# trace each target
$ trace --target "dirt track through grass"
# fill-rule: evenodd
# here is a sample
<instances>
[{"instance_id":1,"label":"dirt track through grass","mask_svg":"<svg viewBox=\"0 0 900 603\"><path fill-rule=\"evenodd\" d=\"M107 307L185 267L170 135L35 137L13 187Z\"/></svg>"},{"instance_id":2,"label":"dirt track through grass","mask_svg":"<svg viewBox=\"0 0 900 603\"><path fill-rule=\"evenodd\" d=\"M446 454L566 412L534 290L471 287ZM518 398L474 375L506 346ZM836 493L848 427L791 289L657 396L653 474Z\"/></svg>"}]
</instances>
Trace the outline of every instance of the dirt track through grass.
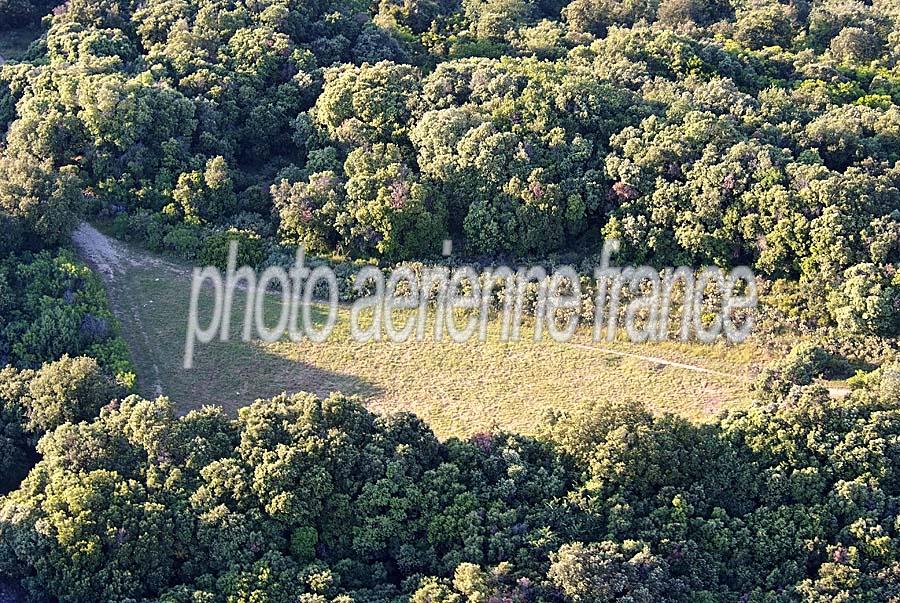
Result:
<instances>
[{"instance_id":1,"label":"dirt track through grass","mask_svg":"<svg viewBox=\"0 0 900 603\"><path fill-rule=\"evenodd\" d=\"M333 336L326 343L240 341L237 333L243 310L243 300L236 298L233 339L198 346L193 370L182 369L190 289L190 269L110 238L84 223L72 237L80 253L105 279L113 309L117 313L137 366L140 392L150 397L164 391L183 412L210 402L233 410L257 399L286 391L311 391L324 396L334 390L359 395L377 412L412 411L427 421L440 436L463 436L497 427L530 433L547 410L573 410L623 399L644 400L653 410L673 412L696 420L711 416L726 407L742 406L748 402L747 383L766 356L752 345L733 347L667 342L650 346L622 342L595 344L585 335L567 344L545 341L502 342L489 334L488 341L463 344L428 341L400 344L388 342L356 343L349 338L348 311L341 309ZM266 309L271 325L280 311L279 296L267 296ZM210 294L200 296L201 315L211 313L213 303Z\"/></svg>"}]
</instances>

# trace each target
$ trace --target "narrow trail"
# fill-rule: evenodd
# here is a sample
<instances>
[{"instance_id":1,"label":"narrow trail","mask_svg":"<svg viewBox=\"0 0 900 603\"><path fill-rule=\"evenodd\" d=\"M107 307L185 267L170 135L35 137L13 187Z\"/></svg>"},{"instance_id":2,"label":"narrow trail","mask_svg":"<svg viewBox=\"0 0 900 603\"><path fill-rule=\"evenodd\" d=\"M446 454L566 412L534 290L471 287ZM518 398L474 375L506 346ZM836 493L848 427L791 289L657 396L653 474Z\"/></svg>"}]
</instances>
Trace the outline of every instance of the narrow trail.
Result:
<instances>
[{"instance_id":1,"label":"narrow trail","mask_svg":"<svg viewBox=\"0 0 900 603\"><path fill-rule=\"evenodd\" d=\"M117 274L122 274L130 267L145 267L160 268L180 276L185 276L190 273L183 268L173 263L151 255L133 250L123 243L104 234L86 222L81 222L72 234L72 241L83 258L93 265L106 278L112 278Z\"/></svg>"},{"instance_id":2,"label":"narrow trail","mask_svg":"<svg viewBox=\"0 0 900 603\"><path fill-rule=\"evenodd\" d=\"M576 343L569 344L581 349L594 351L614 356L632 358L667 366L671 366L687 370L738 380L749 384L752 380L746 377L695 365L674 361L659 357L636 354L603 347ZM830 397L835 398L842 398L850 394L851 389L840 387L827 387Z\"/></svg>"},{"instance_id":3,"label":"narrow trail","mask_svg":"<svg viewBox=\"0 0 900 603\"><path fill-rule=\"evenodd\" d=\"M148 358L155 358L155 346L141 319L140 300L131 297L118 295L114 284L117 277L122 277L129 268L146 267L162 268L179 276L186 275L185 271L173 264L145 254L138 254L120 242L102 233L89 224L83 222L73 231L72 240L80 256L100 274L107 286L107 290L113 310L119 317L121 323L124 314L130 318L129 322L135 329ZM138 376L155 396L161 396L164 392L159 365L153 360L150 364L150 375L142 374Z\"/></svg>"},{"instance_id":4,"label":"narrow trail","mask_svg":"<svg viewBox=\"0 0 900 603\"><path fill-rule=\"evenodd\" d=\"M731 378L740 381L749 381L746 377L691 364L675 361L660 357L630 353L604 347L570 342L568 345L584 350L593 351L614 356L631 358L659 365L669 366L716 376Z\"/></svg>"}]
</instances>

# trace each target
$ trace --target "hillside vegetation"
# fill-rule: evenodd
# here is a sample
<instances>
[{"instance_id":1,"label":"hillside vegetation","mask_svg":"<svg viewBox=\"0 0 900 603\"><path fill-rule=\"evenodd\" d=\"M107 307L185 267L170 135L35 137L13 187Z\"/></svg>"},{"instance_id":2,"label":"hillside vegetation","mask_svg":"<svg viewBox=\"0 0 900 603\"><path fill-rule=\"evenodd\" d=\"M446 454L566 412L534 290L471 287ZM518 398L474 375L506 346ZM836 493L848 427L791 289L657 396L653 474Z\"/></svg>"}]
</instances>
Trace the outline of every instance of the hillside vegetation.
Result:
<instances>
[{"instance_id":1,"label":"hillside vegetation","mask_svg":"<svg viewBox=\"0 0 900 603\"><path fill-rule=\"evenodd\" d=\"M48 16L46 33L21 62L5 64L0 72L0 131L9 126L0 171L0 204L19 220L32 221L45 241L63 236L51 214L85 210L119 215L118 234L205 264L218 262L227 237L241 239L246 263L283 263L300 242L320 254L394 261L434 257L449 236L462 256L539 258L558 253L589 264L602 238L621 238L625 247L617 259L658 265L749 264L778 292L766 300L796 328L834 329L859 340L855 354L871 352L867 338L897 337L898 321L900 90L896 3L673 0L642 2L492 0L312 3L274 0L260 2L72 0ZM20 15L21 0L0 8Z\"/></svg>"},{"instance_id":2,"label":"hillside vegetation","mask_svg":"<svg viewBox=\"0 0 900 603\"><path fill-rule=\"evenodd\" d=\"M0 47L15 50L0 68L0 366L0 600L11 581L35 603L568 603L633 602L811 603L900 601L900 11L897 0L334 0L70 0L58 6L26 0L0 0ZM668 357L719 372L703 373L611 355L586 347L416 347L246 345L204 347L192 377L171 368L181 357L184 271L148 254L135 263L93 262L110 289L68 250L73 230L84 218L107 221L116 237L193 264L222 266L229 240L240 241L240 262L257 267L290 264L299 245L340 268L430 262L452 238L453 262L570 264L589 274L606 238L622 240L619 264L752 266L762 293L756 348L609 345L614 351ZM823 382L856 371L846 396L831 397ZM752 376L758 359L773 358L746 389L726 375Z\"/></svg>"}]
</instances>

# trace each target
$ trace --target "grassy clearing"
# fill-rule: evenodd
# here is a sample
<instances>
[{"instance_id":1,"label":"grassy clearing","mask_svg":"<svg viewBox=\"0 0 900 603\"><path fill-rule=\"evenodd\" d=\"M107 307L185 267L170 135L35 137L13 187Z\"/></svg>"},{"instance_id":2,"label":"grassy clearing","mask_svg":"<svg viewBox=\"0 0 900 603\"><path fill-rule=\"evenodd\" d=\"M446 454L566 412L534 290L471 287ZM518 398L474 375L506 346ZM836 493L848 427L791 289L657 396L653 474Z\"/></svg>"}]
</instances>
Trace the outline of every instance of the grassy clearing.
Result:
<instances>
[{"instance_id":1,"label":"grassy clearing","mask_svg":"<svg viewBox=\"0 0 900 603\"><path fill-rule=\"evenodd\" d=\"M498 427L529 433L548 409L568 410L623 399L643 400L655 411L672 412L694 419L709 417L723 408L747 404L746 382L766 359L764 351L752 345L733 347L668 342L651 346L621 342L593 345L586 334L578 336L575 344L530 341L530 330L523 330L523 342L499 342L497 325L492 326L486 342L461 343L426 341L401 344L386 342L356 343L349 338L349 311L342 307L334 333L326 343L239 341L238 330L243 317L244 293L236 295L232 323L234 334L231 341L197 345L193 370L182 369L190 289L186 268L178 274L156 262L132 262L132 266L109 279L110 299L121 318L124 336L132 348L139 375L139 388L145 396L162 389L183 411L211 402L233 410L256 399L287 391L311 391L324 396L333 390L360 395L375 412L412 411L427 421L440 436L461 436ZM616 356L609 351L652 356L718 371L729 375L704 373L631 357ZM279 296L269 295L264 302L269 325L274 324L281 309ZM213 310L212 295L201 295L202 325Z\"/></svg>"}]
</instances>

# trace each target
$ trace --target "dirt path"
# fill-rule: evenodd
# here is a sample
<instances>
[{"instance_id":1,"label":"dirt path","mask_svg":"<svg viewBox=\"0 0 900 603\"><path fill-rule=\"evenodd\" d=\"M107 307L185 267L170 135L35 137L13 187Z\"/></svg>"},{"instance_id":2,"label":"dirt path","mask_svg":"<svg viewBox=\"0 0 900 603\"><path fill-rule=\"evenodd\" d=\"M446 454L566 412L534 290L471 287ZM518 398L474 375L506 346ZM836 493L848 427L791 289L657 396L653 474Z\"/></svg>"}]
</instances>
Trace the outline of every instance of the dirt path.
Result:
<instances>
[{"instance_id":1,"label":"dirt path","mask_svg":"<svg viewBox=\"0 0 900 603\"><path fill-rule=\"evenodd\" d=\"M81 222L73 232L72 239L81 256L87 261L107 279L111 279L117 274L122 274L131 267L138 267L160 268L181 276L189 274L185 269L165 260L133 250L123 243L104 234L86 222Z\"/></svg>"},{"instance_id":2,"label":"dirt path","mask_svg":"<svg viewBox=\"0 0 900 603\"><path fill-rule=\"evenodd\" d=\"M105 279L107 292L113 311L121 318L125 315L129 316L129 323L136 330L135 334L147 357L154 359L156 347L141 320L141 300L119 295L114 284L116 278L124 275L129 269L150 267L164 270L178 276L186 276L187 272L176 265L154 257L134 251L124 244L102 233L89 224L83 222L73 231L72 240L80 256L92 266ZM160 397L164 392L159 365L156 361L151 360L148 374L139 374L139 379L143 380L147 389Z\"/></svg>"},{"instance_id":3,"label":"dirt path","mask_svg":"<svg viewBox=\"0 0 900 603\"><path fill-rule=\"evenodd\" d=\"M653 364L658 365L670 366L687 370L744 381L748 380L743 376L719 371L696 365L675 361L660 357L637 354L626 352L604 347L575 343L568 344L581 349L582 349L620 357L632 358Z\"/></svg>"}]
</instances>

